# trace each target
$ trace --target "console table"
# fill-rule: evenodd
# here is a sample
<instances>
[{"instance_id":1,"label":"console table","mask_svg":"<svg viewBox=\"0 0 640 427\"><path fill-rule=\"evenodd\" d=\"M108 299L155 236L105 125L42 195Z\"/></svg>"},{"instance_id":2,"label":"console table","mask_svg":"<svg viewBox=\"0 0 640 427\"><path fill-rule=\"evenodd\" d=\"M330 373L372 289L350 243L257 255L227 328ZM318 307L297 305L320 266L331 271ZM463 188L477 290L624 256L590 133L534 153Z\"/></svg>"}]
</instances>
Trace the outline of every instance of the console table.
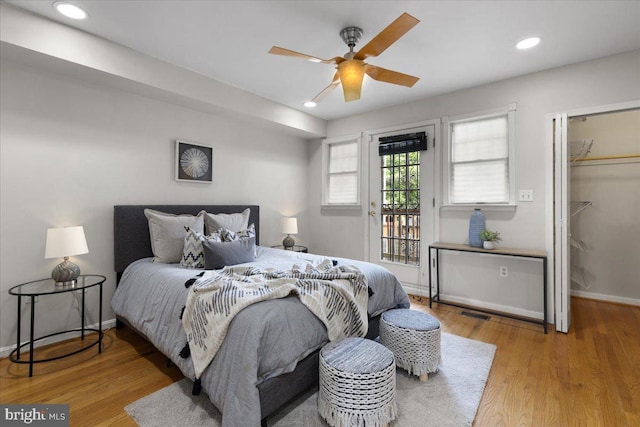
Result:
<instances>
[{"instance_id":1,"label":"console table","mask_svg":"<svg viewBox=\"0 0 640 427\"><path fill-rule=\"evenodd\" d=\"M435 263L436 273L435 282L436 288L435 295L432 295L432 261L429 262L429 296L430 300L429 304L431 309L433 302L464 308L500 316L511 318L541 325L543 326L545 335L547 332L547 251L507 248L500 247L490 250L480 248L472 247L468 245L442 242L437 242L429 245L429 258L435 250ZM542 261L543 270L542 273L543 281L542 286L543 308L543 320L532 319L527 317L520 316L477 308L466 305L440 300L440 250L477 253L500 256L506 256L537 259Z\"/></svg>"}]
</instances>

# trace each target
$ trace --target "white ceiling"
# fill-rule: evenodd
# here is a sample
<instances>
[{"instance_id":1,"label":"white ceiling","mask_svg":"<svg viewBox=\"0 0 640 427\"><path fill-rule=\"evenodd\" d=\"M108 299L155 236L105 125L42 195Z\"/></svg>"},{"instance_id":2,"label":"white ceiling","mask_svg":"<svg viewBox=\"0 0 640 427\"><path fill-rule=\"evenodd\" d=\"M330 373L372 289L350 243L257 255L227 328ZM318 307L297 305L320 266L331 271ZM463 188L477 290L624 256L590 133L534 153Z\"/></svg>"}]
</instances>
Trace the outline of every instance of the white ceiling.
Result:
<instances>
[{"instance_id":1,"label":"white ceiling","mask_svg":"<svg viewBox=\"0 0 640 427\"><path fill-rule=\"evenodd\" d=\"M640 1L241 1L69 0L87 11L89 18L83 21L74 21L57 14L51 1L7 0L12 4L272 100L325 119L334 119L516 76L618 53L640 49ZM349 50L338 35L345 26L360 26L365 32L356 49L363 46L403 12L407 12L422 21L378 57L368 59L368 63L419 77L420 81L411 89L365 78L361 100L346 103L338 87L313 110L302 106L329 84L335 71L332 65L313 63L300 59L267 54L270 47L276 45L322 58L344 55ZM543 43L529 51L517 51L513 45L522 38L534 35L543 36Z\"/></svg>"}]
</instances>

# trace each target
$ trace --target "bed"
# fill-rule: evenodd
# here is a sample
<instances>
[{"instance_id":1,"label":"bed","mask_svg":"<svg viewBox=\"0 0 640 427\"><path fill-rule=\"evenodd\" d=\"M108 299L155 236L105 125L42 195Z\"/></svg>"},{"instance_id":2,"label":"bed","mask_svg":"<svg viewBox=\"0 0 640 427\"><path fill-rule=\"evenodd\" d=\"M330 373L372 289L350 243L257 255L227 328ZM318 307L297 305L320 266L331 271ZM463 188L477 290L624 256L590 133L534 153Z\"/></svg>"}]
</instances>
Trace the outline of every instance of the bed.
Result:
<instances>
[{"instance_id":1,"label":"bed","mask_svg":"<svg viewBox=\"0 0 640 427\"><path fill-rule=\"evenodd\" d=\"M223 415L223 426L244 425L249 426L266 425L266 419L288 402L318 382L318 351L328 341L326 327L294 295L284 298L256 303L239 312L231 323L226 337L216 356L201 377L202 388ZM150 240L149 225L143 210L150 209L171 214L187 214L196 215L203 210L210 213L238 213L250 208L249 224L255 224L256 260L248 264L261 268L270 267L285 270L295 264L317 262L327 257L259 246L259 205L122 205L114 207L114 254L118 285L112 301L112 306L119 324L125 324L149 341L179 367L186 377L194 378L194 371L191 361L178 354L186 341L180 318L188 290L184 284L203 270L182 268L178 265L154 263ZM409 299L398 280L385 269L374 264L339 258L331 258L334 264L355 266L365 274L370 289L367 310L369 319L367 337L373 338L378 335L379 314L389 309L409 306Z\"/></svg>"}]
</instances>

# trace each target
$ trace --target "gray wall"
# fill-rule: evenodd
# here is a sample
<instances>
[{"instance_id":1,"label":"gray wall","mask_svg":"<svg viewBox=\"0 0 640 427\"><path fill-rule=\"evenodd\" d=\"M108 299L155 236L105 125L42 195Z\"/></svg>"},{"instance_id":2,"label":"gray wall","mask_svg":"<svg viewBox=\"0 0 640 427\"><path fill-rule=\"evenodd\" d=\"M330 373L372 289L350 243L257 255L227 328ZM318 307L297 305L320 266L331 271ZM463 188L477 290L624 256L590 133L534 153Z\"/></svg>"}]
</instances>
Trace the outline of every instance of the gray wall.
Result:
<instances>
[{"instance_id":1,"label":"gray wall","mask_svg":"<svg viewBox=\"0 0 640 427\"><path fill-rule=\"evenodd\" d=\"M545 120L548 113L623 102L640 98L640 51L635 51L463 90L407 104L328 122L328 137L335 137L425 120L476 112L517 103L516 124L516 189L534 189L534 202L519 204L515 212L485 211L488 228L500 230L503 239L502 246L535 249L548 249L547 233L545 192L547 181L554 178L546 162L546 148ZM541 270L532 271L518 260L488 258L480 265L471 267L474 262L468 255L449 256L444 262L443 280L450 284L452 292L456 286L467 299L501 304L512 310L541 312L542 303L539 288ZM367 200L363 200L363 209L359 211L329 211L320 209L321 191L321 156L320 143L316 141L311 145L310 160L310 220L314 225L310 236L317 250L322 253L338 252L342 256L361 258L368 257L364 243ZM440 209L438 234L441 241L465 243L471 211L456 211ZM529 298L524 290L517 290L528 280L536 283L535 297ZM508 266L510 273L509 279L500 278L497 271L500 265ZM512 302L514 292L519 295L519 307ZM367 194L366 178L363 183L363 194Z\"/></svg>"},{"instance_id":2,"label":"gray wall","mask_svg":"<svg viewBox=\"0 0 640 427\"><path fill-rule=\"evenodd\" d=\"M113 205L154 203L215 204L249 203L261 205L261 244L277 245L284 236L279 232L281 215L297 215L300 232L296 239L302 244L308 243L308 147L304 139L228 116L220 116L130 93L77 78L80 73L60 75L39 67L35 68L4 57L1 62L0 205L1 248L0 269L0 351L15 344L16 298L8 295L8 289L16 284L49 276L58 259L44 260L46 228L68 225L84 225L90 253L72 258L84 272L107 275L104 296L104 319L113 319L110 302L115 286L113 267ZM214 182L210 184L192 184L174 181L175 138L212 145L214 156ZM70 294L39 299L37 303L36 334L41 335L79 325L77 303ZM89 296L90 321L97 322L97 293Z\"/></svg>"}]
</instances>

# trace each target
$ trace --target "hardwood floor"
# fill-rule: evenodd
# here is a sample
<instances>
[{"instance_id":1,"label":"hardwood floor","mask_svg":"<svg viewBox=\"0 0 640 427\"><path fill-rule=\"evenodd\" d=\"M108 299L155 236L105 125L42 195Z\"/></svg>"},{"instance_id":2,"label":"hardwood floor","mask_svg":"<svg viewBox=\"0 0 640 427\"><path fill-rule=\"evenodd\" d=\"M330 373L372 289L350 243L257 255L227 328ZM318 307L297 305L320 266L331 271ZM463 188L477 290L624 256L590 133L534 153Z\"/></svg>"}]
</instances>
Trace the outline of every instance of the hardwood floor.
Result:
<instances>
[{"instance_id":1,"label":"hardwood floor","mask_svg":"<svg viewBox=\"0 0 640 427\"><path fill-rule=\"evenodd\" d=\"M572 298L573 327L568 335L551 331L545 336L540 326L493 316L487 321L458 314L461 310L446 306L428 307L428 299L420 302L412 298L412 308L431 313L441 321L443 331L497 345L496 355L474 425L481 426L640 426L640 308ZM167 368L165 357L127 328L106 331L102 355L95 348L71 357L34 365L34 376L28 379L28 366L12 364L8 359L0 360L0 403L70 403L71 426L136 426L122 408L128 404L181 378L181 374L175 366ZM64 342L38 350L40 357L68 350L75 342Z\"/></svg>"}]
</instances>

